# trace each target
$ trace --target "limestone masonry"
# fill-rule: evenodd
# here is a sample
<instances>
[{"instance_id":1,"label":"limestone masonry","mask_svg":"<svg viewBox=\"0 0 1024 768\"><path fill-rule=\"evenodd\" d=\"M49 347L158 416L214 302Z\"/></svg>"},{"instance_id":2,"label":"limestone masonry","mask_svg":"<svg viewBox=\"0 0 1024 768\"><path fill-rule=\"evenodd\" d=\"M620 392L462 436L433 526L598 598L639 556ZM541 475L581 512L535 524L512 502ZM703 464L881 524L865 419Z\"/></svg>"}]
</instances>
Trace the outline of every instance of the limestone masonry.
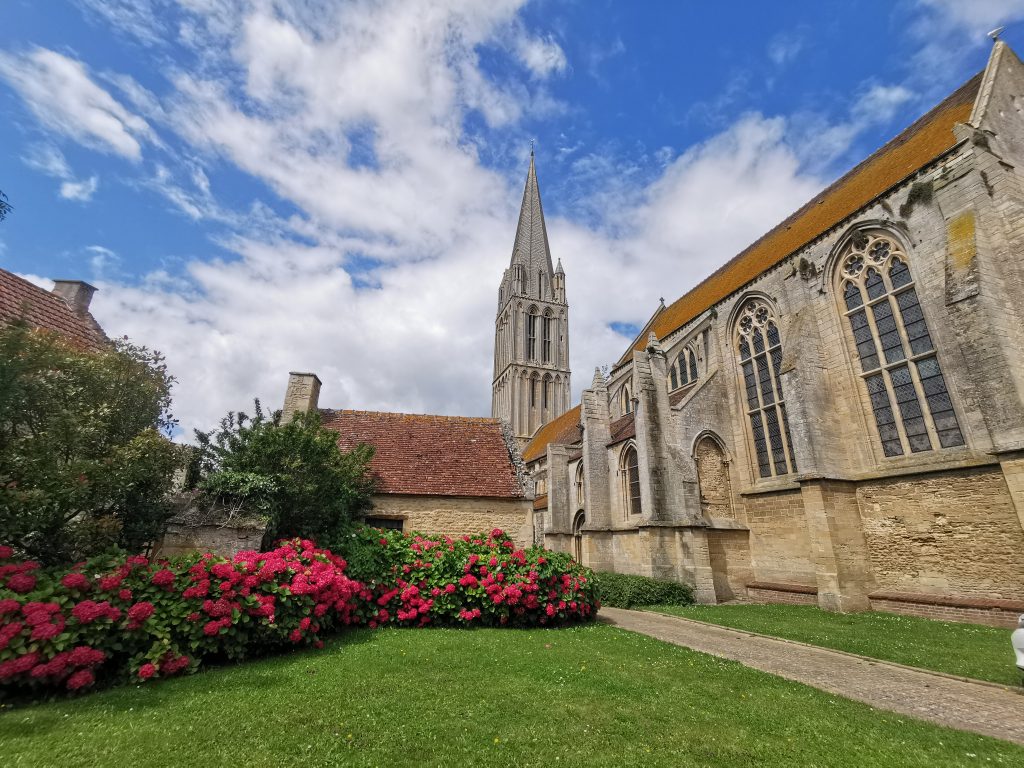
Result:
<instances>
[{"instance_id":1,"label":"limestone masonry","mask_svg":"<svg viewBox=\"0 0 1024 768\"><path fill-rule=\"evenodd\" d=\"M578 407L557 410L537 429L530 398L533 369L521 366L515 350L532 343L518 311L530 311L536 295L505 276L498 323L509 323L514 340L498 334L495 356L513 367L494 410L532 435L523 452L535 490L534 527L538 543L568 551L594 569L651 575L690 583L703 603L733 600L812 602L832 611L874 609L1011 626L1024 607L1024 111L1024 65L1004 43L996 42L986 69L683 297L659 310L606 376L597 370ZM537 311L557 314L560 304L536 304Z\"/></svg>"}]
</instances>

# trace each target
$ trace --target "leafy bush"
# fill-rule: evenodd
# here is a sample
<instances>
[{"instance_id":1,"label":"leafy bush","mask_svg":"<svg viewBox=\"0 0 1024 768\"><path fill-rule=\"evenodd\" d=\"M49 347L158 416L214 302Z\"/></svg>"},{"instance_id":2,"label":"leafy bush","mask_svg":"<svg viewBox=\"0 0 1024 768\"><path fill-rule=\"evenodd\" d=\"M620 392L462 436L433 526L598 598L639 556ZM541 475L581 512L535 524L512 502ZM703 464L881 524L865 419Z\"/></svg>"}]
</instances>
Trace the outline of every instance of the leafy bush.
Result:
<instances>
[{"instance_id":1,"label":"leafy bush","mask_svg":"<svg viewBox=\"0 0 1024 768\"><path fill-rule=\"evenodd\" d=\"M554 625L593 618L599 606L592 573L578 564L568 555L538 548L518 549L502 530L457 538L424 536L365 527L347 535L335 548L350 561L350 575L362 581L375 597L363 616L371 626L387 623L410 625L441 623L457 625L514 626Z\"/></svg>"},{"instance_id":2,"label":"leafy bush","mask_svg":"<svg viewBox=\"0 0 1024 768\"><path fill-rule=\"evenodd\" d=\"M165 438L176 423L169 412L172 380L160 354L120 339L104 350L80 350L61 338L17 323L0 329L0 542L12 544L28 556L47 564L72 563L116 546L139 552L158 536L170 511L165 499L181 457L179 448Z\"/></svg>"},{"instance_id":3,"label":"leafy bush","mask_svg":"<svg viewBox=\"0 0 1024 768\"><path fill-rule=\"evenodd\" d=\"M654 579L642 576L605 572L594 574L601 603L609 607L628 608L636 606L665 605L688 605L693 603L692 589L687 585L672 581Z\"/></svg>"},{"instance_id":4,"label":"leafy bush","mask_svg":"<svg viewBox=\"0 0 1024 768\"><path fill-rule=\"evenodd\" d=\"M591 574L564 555L536 549L521 551L499 530L460 540L432 539L364 529L348 537L368 551L379 550L388 566L363 584L347 576L345 560L304 540L285 541L269 553L241 552L231 561L205 553L154 562L143 556L95 558L69 569L41 568L36 561L13 561L11 547L0 547L0 694L24 696L63 689L75 691L99 684L118 684L192 672L209 661L238 660L284 647L322 644L321 636L350 624L422 626L428 624L505 626L554 625L592 618L598 606Z\"/></svg>"},{"instance_id":5,"label":"leafy bush","mask_svg":"<svg viewBox=\"0 0 1024 768\"><path fill-rule=\"evenodd\" d=\"M190 483L205 493L209 500L237 506L268 519L266 542L293 537L327 540L348 528L353 517L370 508L370 497L375 487L368 468L374 450L365 444L345 453L338 446L336 433L321 424L319 413L299 413L287 424L281 424L280 411L266 416L257 399L253 416L231 412L222 420L218 429L206 433L196 430L197 447L190 468Z\"/></svg>"}]
</instances>

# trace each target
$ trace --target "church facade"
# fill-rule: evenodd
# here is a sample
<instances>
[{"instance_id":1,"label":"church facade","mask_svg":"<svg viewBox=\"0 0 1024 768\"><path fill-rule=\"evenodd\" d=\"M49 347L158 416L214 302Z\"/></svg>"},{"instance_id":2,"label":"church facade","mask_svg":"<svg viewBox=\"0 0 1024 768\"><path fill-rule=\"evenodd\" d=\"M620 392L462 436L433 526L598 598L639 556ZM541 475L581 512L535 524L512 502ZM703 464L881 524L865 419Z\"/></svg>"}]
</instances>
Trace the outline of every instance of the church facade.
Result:
<instances>
[{"instance_id":1,"label":"church facade","mask_svg":"<svg viewBox=\"0 0 1024 768\"><path fill-rule=\"evenodd\" d=\"M702 603L738 600L810 603L832 610L879 610L1010 625L1024 603L1024 64L999 41L985 70L688 293L658 312L606 376L597 370L579 405L531 430L538 414L521 406L544 367L525 366L514 344L531 345L516 313L522 306L557 315L565 303L544 303L512 274L502 281L503 322L513 327L510 365L498 366L510 354L506 335L496 345L495 416L512 419L518 435L531 433L523 454L536 489L534 530L539 544L568 551L596 570L634 573L689 582Z\"/></svg>"}]
</instances>

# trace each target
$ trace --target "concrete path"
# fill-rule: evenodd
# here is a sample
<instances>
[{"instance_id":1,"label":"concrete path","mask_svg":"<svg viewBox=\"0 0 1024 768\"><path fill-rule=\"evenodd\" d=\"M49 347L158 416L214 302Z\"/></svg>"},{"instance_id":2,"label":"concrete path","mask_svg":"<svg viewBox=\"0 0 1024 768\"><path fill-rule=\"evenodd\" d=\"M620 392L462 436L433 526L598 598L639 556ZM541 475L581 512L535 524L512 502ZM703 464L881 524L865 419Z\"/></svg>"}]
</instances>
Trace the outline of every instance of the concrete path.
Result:
<instances>
[{"instance_id":1,"label":"concrete path","mask_svg":"<svg viewBox=\"0 0 1024 768\"><path fill-rule=\"evenodd\" d=\"M608 623L664 641L727 659L879 708L949 727L990 736L1024 745L1024 696L1010 689L991 684L971 682L885 662L865 659L849 654L694 621L647 612L602 607L600 615Z\"/></svg>"}]
</instances>

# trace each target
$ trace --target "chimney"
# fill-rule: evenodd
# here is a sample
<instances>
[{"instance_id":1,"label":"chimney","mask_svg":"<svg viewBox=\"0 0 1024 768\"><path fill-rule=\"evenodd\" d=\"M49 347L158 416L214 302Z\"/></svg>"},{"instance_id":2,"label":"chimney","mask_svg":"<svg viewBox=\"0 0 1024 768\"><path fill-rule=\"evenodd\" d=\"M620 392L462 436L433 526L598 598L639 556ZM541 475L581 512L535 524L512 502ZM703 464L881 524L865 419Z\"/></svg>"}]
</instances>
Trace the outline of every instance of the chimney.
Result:
<instances>
[{"instance_id":1,"label":"chimney","mask_svg":"<svg viewBox=\"0 0 1024 768\"><path fill-rule=\"evenodd\" d=\"M282 412L282 423L289 423L296 413L306 413L317 409L321 383L317 375L313 373L290 372Z\"/></svg>"},{"instance_id":2,"label":"chimney","mask_svg":"<svg viewBox=\"0 0 1024 768\"><path fill-rule=\"evenodd\" d=\"M55 280L52 292L64 300L76 314L83 315L87 313L92 298L97 289L93 286L83 281L75 280Z\"/></svg>"}]
</instances>

